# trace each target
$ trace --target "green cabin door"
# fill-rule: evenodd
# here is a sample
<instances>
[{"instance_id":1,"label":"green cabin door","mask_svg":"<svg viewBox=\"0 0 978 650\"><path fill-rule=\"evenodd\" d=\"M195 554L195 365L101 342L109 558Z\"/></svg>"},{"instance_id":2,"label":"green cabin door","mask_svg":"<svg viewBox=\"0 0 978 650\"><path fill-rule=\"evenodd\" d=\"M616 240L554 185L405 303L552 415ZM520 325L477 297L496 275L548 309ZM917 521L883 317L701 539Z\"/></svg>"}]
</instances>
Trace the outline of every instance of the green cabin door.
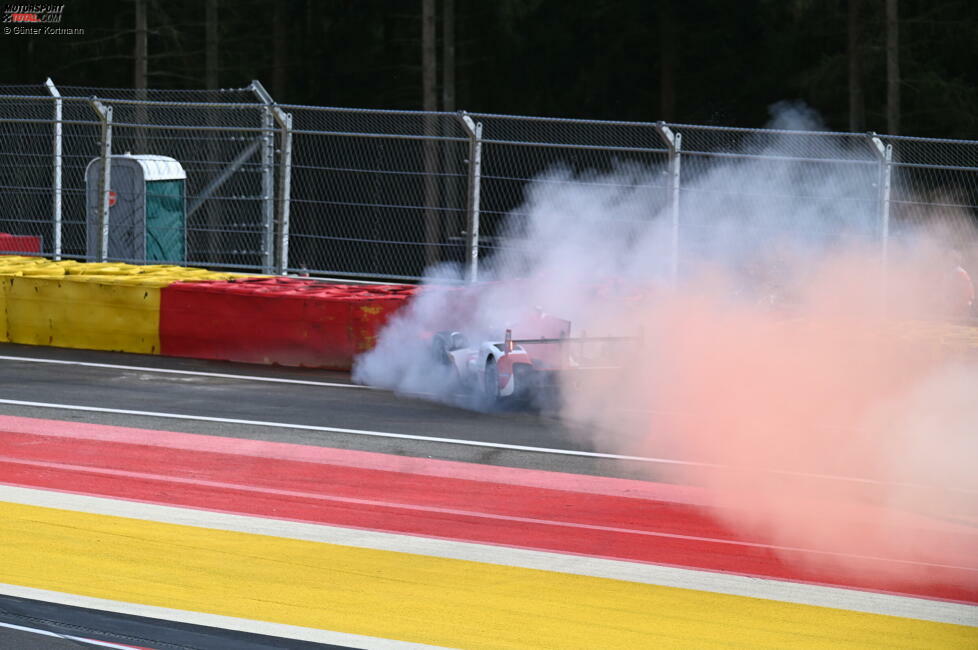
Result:
<instances>
[{"instance_id":1,"label":"green cabin door","mask_svg":"<svg viewBox=\"0 0 978 650\"><path fill-rule=\"evenodd\" d=\"M184 180L177 180L146 181L146 260L174 263L185 263L185 215Z\"/></svg>"}]
</instances>

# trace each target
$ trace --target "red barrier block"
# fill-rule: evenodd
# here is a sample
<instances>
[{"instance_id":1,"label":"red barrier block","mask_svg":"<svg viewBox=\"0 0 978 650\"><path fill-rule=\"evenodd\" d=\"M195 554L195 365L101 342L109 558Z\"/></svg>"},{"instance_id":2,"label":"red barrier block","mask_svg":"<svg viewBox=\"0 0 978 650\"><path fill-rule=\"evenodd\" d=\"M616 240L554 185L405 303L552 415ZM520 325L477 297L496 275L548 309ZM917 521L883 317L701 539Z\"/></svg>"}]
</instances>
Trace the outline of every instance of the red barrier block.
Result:
<instances>
[{"instance_id":1,"label":"red barrier block","mask_svg":"<svg viewBox=\"0 0 978 650\"><path fill-rule=\"evenodd\" d=\"M18 253L41 253L41 238L37 236L15 235L4 233L0 233L0 250L3 254Z\"/></svg>"},{"instance_id":2,"label":"red barrier block","mask_svg":"<svg viewBox=\"0 0 978 650\"><path fill-rule=\"evenodd\" d=\"M161 290L160 333L162 354L166 355L267 364L349 370L355 355L373 347L378 332L387 320L413 293L414 287L390 286L329 285L314 281L288 278L263 278L220 282L176 283Z\"/></svg>"}]
</instances>

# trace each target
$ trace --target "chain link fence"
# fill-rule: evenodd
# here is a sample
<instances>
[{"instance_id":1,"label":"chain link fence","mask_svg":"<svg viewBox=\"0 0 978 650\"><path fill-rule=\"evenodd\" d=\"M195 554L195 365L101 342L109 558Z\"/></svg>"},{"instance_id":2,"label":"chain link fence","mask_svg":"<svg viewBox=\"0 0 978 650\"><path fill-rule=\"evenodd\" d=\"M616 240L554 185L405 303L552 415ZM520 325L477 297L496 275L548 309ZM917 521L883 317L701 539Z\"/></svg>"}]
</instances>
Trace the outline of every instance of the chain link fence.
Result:
<instances>
[{"instance_id":1,"label":"chain link fence","mask_svg":"<svg viewBox=\"0 0 978 650\"><path fill-rule=\"evenodd\" d=\"M856 235L877 240L884 254L891 239L921 224L938 228L976 264L978 252L978 142L774 129L744 129L681 124L592 121L483 114L364 110L276 104L258 81L239 89L182 91L57 87L50 81L38 86L0 86L0 232L32 238L42 255L77 259L179 263L271 273L302 273L414 281L435 264L454 261L474 279L481 261L506 254L527 218L528 198L560 206L560 197L599 192L615 199L589 216L609 236L629 237L655 220L663 234L653 267L665 274L681 274L688 261L715 254L731 237L743 242L743 255L754 255L752 245L789 232L814 243ZM127 154L173 158L185 171L181 196L149 186L139 200L184 213L181 219L160 220L145 231L160 240L183 240L183 246L153 248L157 252L125 255L112 247L128 224L118 214L129 198L118 193L112 163Z\"/></svg>"},{"instance_id":2,"label":"chain link fence","mask_svg":"<svg viewBox=\"0 0 978 650\"><path fill-rule=\"evenodd\" d=\"M132 154L174 158L185 172L180 233L166 232L175 225L164 224L152 234L160 239L177 238L186 241L179 258L158 258L151 261L270 271L273 267L274 205L276 175L275 144L277 129L268 122L271 109L254 87L217 91L140 91L74 87L60 88L50 85L17 89L32 95L12 95L8 87L0 88L0 175L3 194L0 203L0 231L38 238L42 254L75 259L146 262L146 256L129 257L98 250L86 233L92 229L100 206L91 200L92 193L104 194L112 238L123 238L112 225L113 206L131 202L135 197L122 196L107 187L93 187L89 166L107 157ZM149 184L143 199L153 204L172 199L168 194L156 194Z\"/></svg>"},{"instance_id":3,"label":"chain link fence","mask_svg":"<svg viewBox=\"0 0 978 650\"><path fill-rule=\"evenodd\" d=\"M482 200L480 210L483 215L481 237L485 251L491 255L500 255L525 228L529 215L525 198L532 195L536 204L557 204L569 189L594 190L604 196L628 196L630 205L641 204L641 211L619 209L613 213L586 215L589 219L602 219L606 234L622 236L661 213L669 199L669 180L662 170L668 162L669 150L658 125L626 122L594 122L579 120L517 117L502 115L479 114L472 117L483 124Z\"/></svg>"},{"instance_id":4,"label":"chain link fence","mask_svg":"<svg viewBox=\"0 0 978 650\"><path fill-rule=\"evenodd\" d=\"M386 111L369 111L298 106L283 106L293 117L293 138L288 271L334 272L386 278L411 279L421 277L426 267L443 261L462 261L466 223L467 161L470 141L464 120L454 113L417 113Z\"/></svg>"}]
</instances>

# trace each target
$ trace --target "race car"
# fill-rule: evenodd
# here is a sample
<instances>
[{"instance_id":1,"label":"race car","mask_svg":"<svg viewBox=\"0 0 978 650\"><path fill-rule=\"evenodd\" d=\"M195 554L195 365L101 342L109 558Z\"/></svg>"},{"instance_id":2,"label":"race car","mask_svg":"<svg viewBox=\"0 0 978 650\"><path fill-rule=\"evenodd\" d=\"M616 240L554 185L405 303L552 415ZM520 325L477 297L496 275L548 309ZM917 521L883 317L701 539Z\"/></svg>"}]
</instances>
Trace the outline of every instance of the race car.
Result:
<instances>
[{"instance_id":1,"label":"race car","mask_svg":"<svg viewBox=\"0 0 978 650\"><path fill-rule=\"evenodd\" d=\"M519 398L539 394L540 390L558 387L561 374L570 371L605 370L617 367L608 356L607 344L630 340L624 337L570 338L570 322L543 314L536 319L529 328L525 322L519 331L532 332L535 338L514 338L512 328L506 328L501 339L484 340L473 346L464 333L457 331L444 331L436 333L431 339L431 352L434 362L447 373L456 386L479 396L489 404L508 398Z\"/></svg>"}]
</instances>

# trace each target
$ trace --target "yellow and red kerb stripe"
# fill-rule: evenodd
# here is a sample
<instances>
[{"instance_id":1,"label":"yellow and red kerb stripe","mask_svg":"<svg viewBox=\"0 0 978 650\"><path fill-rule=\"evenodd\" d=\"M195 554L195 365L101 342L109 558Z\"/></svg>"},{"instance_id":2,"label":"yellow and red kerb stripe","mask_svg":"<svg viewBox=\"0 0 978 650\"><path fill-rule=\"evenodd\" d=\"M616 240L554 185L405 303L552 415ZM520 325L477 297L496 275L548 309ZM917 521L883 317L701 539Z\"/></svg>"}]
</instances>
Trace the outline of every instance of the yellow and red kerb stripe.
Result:
<instances>
[{"instance_id":1,"label":"yellow and red kerb stripe","mask_svg":"<svg viewBox=\"0 0 978 650\"><path fill-rule=\"evenodd\" d=\"M226 621L264 621L300 638L335 640L316 631L439 646L486 647L617 647L734 644L753 646L811 645L973 647L978 640L978 557L950 558L946 565L932 567L928 583L900 584L882 570L861 578L784 564L776 548L728 529L703 513L696 490L665 485L433 461L287 444L6 417L0 417L0 539L6 552L0 575L6 590L75 595L109 607L138 606L164 617L180 611Z\"/></svg>"}]
</instances>

